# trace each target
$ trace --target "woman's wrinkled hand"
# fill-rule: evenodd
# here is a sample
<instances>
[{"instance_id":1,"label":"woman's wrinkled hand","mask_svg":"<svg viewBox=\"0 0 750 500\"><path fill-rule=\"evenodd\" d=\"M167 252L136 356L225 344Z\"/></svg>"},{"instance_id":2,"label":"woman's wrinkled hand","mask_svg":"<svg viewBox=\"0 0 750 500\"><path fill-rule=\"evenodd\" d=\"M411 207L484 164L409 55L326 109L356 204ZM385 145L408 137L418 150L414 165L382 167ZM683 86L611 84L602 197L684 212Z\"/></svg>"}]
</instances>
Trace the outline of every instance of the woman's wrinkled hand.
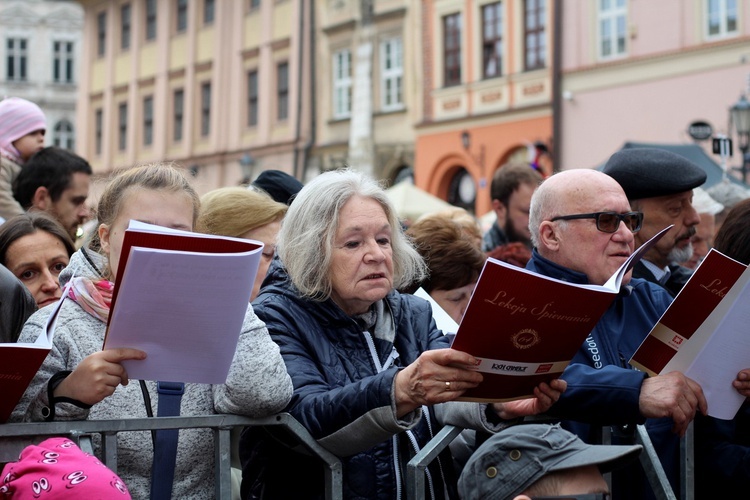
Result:
<instances>
[{"instance_id":1,"label":"woman's wrinkled hand","mask_svg":"<svg viewBox=\"0 0 750 500\"><path fill-rule=\"evenodd\" d=\"M93 405L112 395L118 386L128 384L128 375L121 362L125 360L141 360L146 358L146 353L137 349L127 348L118 348L96 352L84 358L71 374L62 381L54 391L54 397L68 397L89 405Z\"/></svg>"},{"instance_id":2,"label":"woman's wrinkled hand","mask_svg":"<svg viewBox=\"0 0 750 500\"><path fill-rule=\"evenodd\" d=\"M397 414L400 417L423 405L431 405L454 400L463 394L466 390L477 386L483 379L482 374L469 368L479 365L479 360L466 353L451 349L437 349L423 352L416 360L397 374L395 380L395 391Z\"/></svg>"},{"instance_id":3,"label":"woman's wrinkled hand","mask_svg":"<svg viewBox=\"0 0 750 500\"><path fill-rule=\"evenodd\" d=\"M549 384L543 383L534 388L534 397L525 399L502 403L494 403L493 406L495 410L502 419L509 420L521 417L536 415L548 411L552 405L556 402L567 387L567 383L561 379L554 379Z\"/></svg>"}]
</instances>

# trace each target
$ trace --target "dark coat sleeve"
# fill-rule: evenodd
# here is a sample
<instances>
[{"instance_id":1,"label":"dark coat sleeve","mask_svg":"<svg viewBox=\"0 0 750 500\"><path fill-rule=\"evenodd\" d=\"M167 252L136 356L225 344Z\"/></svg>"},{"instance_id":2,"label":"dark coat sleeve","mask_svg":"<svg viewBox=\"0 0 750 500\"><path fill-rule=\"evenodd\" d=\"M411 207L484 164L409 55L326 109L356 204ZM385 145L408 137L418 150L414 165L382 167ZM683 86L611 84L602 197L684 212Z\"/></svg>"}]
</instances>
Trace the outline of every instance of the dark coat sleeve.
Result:
<instances>
[{"instance_id":1,"label":"dark coat sleeve","mask_svg":"<svg viewBox=\"0 0 750 500\"><path fill-rule=\"evenodd\" d=\"M608 425L646 422L638 410L641 386L646 376L646 373L611 365L597 369L583 364L573 363L566 368L561 377L568 385L566 390L559 400L550 408L549 414L560 418L601 425Z\"/></svg>"},{"instance_id":2,"label":"dark coat sleeve","mask_svg":"<svg viewBox=\"0 0 750 500\"><path fill-rule=\"evenodd\" d=\"M31 314L37 310L37 306L33 297L27 288L5 267L0 264L0 342L5 343L16 342L25 322Z\"/></svg>"},{"instance_id":3,"label":"dark coat sleeve","mask_svg":"<svg viewBox=\"0 0 750 500\"><path fill-rule=\"evenodd\" d=\"M287 410L324 446L339 456L346 456L366 450L400 432L416 425L421 418L421 411L415 411L401 418L396 417L393 391L394 379L399 369L395 366L377 374L366 354L364 339L352 338L353 333L340 326L325 326L296 304L277 298L255 302L254 306L257 314L266 324L270 334L279 346L294 386L294 394ZM423 350L433 347L447 347L440 331L436 329L427 307L422 317L416 319L409 308L405 309L397 327L399 347L399 366L404 367ZM326 341L330 335L350 336L340 343ZM421 335L415 335L412 328L423 321ZM361 350L351 345L361 341Z\"/></svg>"}]
</instances>

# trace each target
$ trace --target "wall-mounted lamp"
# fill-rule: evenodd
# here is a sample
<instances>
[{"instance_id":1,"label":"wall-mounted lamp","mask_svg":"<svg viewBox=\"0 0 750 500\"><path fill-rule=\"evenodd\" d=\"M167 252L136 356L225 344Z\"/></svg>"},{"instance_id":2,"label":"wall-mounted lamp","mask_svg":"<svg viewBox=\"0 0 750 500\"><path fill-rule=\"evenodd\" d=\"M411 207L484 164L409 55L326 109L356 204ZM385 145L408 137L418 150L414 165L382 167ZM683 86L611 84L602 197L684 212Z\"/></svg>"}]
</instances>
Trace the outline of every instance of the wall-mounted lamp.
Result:
<instances>
[{"instance_id":1,"label":"wall-mounted lamp","mask_svg":"<svg viewBox=\"0 0 750 500\"><path fill-rule=\"evenodd\" d=\"M240 159L239 161L242 174L243 177L240 183L243 184L249 184L251 180L253 173L253 168L256 162L253 156L249 153L245 153Z\"/></svg>"}]
</instances>

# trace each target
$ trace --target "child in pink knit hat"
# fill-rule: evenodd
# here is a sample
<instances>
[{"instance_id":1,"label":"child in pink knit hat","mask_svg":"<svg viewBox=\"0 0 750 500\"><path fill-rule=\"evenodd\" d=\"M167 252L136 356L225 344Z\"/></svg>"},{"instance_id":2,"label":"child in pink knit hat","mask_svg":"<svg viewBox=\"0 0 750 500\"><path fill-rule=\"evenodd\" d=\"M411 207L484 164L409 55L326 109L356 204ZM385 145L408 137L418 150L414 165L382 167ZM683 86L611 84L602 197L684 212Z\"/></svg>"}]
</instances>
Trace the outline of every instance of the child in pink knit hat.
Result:
<instances>
[{"instance_id":1,"label":"child in pink knit hat","mask_svg":"<svg viewBox=\"0 0 750 500\"><path fill-rule=\"evenodd\" d=\"M19 203L13 198L12 189L12 183L18 175L23 164L35 153L43 148L46 125L45 117L39 106L25 99L13 97L0 100L0 218L6 219L10 217L24 212Z\"/></svg>"},{"instance_id":2,"label":"child in pink knit hat","mask_svg":"<svg viewBox=\"0 0 750 500\"><path fill-rule=\"evenodd\" d=\"M67 438L55 437L46 440L39 444L26 447L22 452L18 461L9 463L4 467L0 481L0 498L19 500L29 499L42 500L47 498L56 500L109 499L131 500L131 496L121 479L92 455L85 453Z\"/></svg>"}]
</instances>

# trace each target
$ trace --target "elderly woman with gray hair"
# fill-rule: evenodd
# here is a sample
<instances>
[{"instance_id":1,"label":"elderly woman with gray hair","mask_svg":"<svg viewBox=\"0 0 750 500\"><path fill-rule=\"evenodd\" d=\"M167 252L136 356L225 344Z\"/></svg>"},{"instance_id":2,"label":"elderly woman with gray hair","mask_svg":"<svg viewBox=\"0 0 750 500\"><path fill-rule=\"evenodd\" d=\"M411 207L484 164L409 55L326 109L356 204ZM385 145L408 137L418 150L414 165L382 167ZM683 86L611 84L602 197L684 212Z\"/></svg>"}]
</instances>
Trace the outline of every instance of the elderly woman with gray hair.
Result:
<instances>
[{"instance_id":1,"label":"elderly woman with gray hair","mask_svg":"<svg viewBox=\"0 0 750 500\"><path fill-rule=\"evenodd\" d=\"M279 260L273 263L263 287L253 306L279 347L293 381L294 395L287 409L327 449L343 459L344 498L391 499L403 497L406 463L447 423L494 432L508 426L507 420L546 411L566 387L561 379L535 389L536 398L510 403L489 405L452 402L483 379L480 373L470 369L478 360L464 352L448 349L448 342L433 322L429 304L420 298L396 292L397 288L424 278L427 267L404 234L396 214L383 189L376 182L357 172L345 170L324 173L302 188L283 221L277 247ZM279 443L283 438L252 427L244 432L239 449L243 464L243 498L320 498L323 493L322 464ZM447 450L426 471L426 498L456 498L456 474Z\"/></svg>"}]
</instances>

